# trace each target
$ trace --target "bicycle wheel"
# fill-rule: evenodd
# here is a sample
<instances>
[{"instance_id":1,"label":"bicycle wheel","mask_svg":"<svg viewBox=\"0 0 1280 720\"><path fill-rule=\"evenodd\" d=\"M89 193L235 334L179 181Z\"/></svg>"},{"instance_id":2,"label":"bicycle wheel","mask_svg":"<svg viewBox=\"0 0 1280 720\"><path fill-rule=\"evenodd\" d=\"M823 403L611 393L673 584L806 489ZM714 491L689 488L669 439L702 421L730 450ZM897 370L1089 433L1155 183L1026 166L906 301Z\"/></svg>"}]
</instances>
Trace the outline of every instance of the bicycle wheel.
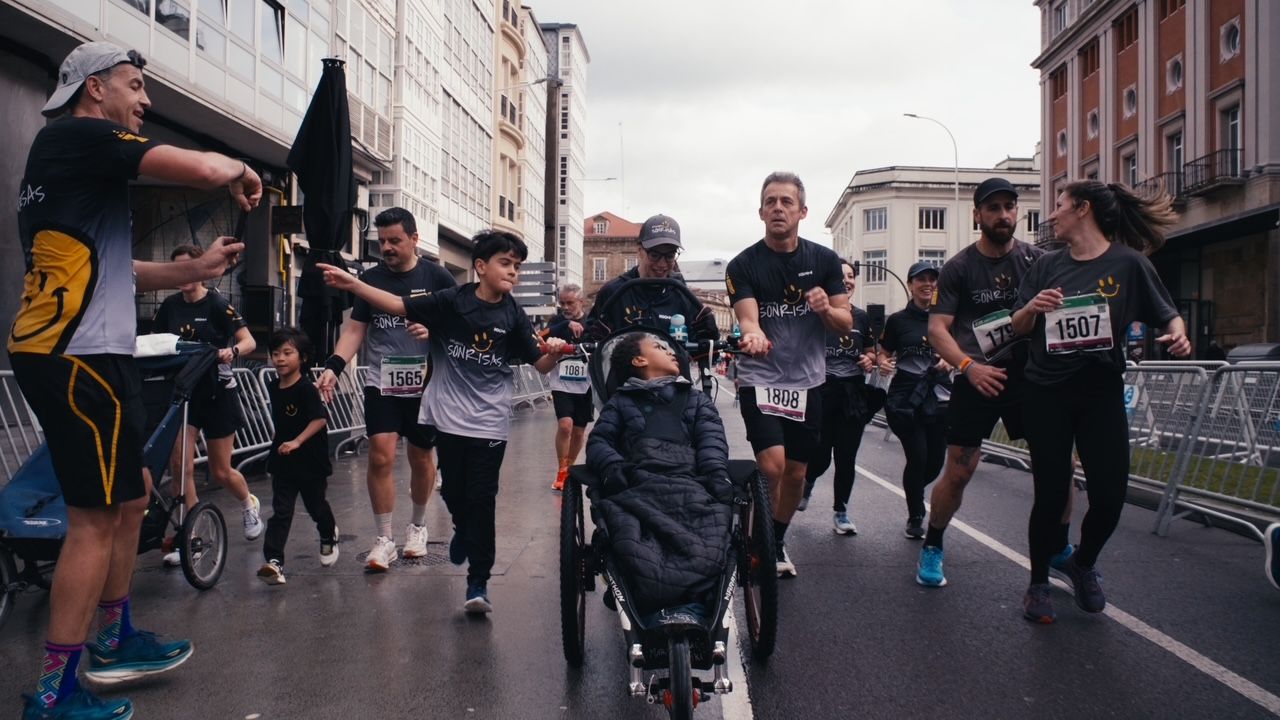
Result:
<instances>
[{"instance_id":1,"label":"bicycle wheel","mask_svg":"<svg viewBox=\"0 0 1280 720\"><path fill-rule=\"evenodd\" d=\"M563 650L566 661L572 667L579 667L584 663L585 640L585 581L586 563L585 530L583 520L583 502L581 485L571 473L567 479L563 490L560 520L560 602Z\"/></svg>"},{"instance_id":2,"label":"bicycle wheel","mask_svg":"<svg viewBox=\"0 0 1280 720\"><path fill-rule=\"evenodd\" d=\"M225 521L219 509L210 503L200 502L188 513L183 523L179 539L179 548L182 571L189 583L197 589L206 590L214 586L222 573L226 562L228 541Z\"/></svg>"},{"instance_id":3,"label":"bicycle wheel","mask_svg":"<svg viewBox=\"0 0 1280 720\"><path fill-rule=\"evenodd\" d=\"M19 588L16 567L13 556L8 548L0 546L0 628L2 628L12 611L19 592Z\"/></svg>"},{"instance_id":4,"label":"bicycle wheel","mask_svg":"<svg viewBox=\"0 0 1280 720\"><path fill-rule=\"evenodd\" d=\"M671 636L668 643L669 681L668 695L665 699L671 720L691 720L695 704L690 659L690 652L687 636Z\"/></svg>"},{"instance_id":5,"label":"bicycle wheel","mask_svg":"<svg viewBox=\"0 0 1280 720\"><path fill-rule=\"evenodd\" d=\"M772 654L776 641L778 601L777 590L776 553L768 481L758 470L750 483L751 503L746 511L745 542L746 563L741 572L746 612L747 633L751 644L753 657L758 660L764 660Z\"/></svg>"}]
</instances>

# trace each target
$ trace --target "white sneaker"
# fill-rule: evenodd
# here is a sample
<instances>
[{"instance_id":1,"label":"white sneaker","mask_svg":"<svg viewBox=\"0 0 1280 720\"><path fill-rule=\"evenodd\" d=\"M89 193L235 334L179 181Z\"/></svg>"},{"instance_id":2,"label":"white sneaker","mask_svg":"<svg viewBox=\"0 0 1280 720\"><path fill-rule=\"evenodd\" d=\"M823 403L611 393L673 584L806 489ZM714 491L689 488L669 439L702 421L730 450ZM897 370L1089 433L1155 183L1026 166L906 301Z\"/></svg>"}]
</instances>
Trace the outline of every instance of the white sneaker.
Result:
<instances>
[{"instance_id":1,"label":"white sneaker","mask_svg":"<svg viewBox=\"0 0 1280 720\"><path fill-rule=\"evenodd\" d=\"M377 571L386 571L389 567L398 557L395 544L388 536L377 536L374 545L367 557L365 569Z\"/></svg>"},{"instance_id":2,"label":"white sneaker","mask_svg":"<svg viewBox=\"0 0 1280 720\"><path fill-rule=\"evenodd\" d=\"M167 553L163 556L163 564L168 567L177 567L181 565L181 561L179 551L175 550Z\"/></svg>"},{"instance_id":3,"label":"white sneaker","mask_svg":"<svg viewBox=\"0 0 1280 720\"><path fill-rule=\"evenodd\" d=\"M428 552L427 546L428 538L428 533L426 527L408 523L406 530L406 539L402 551L403 558L417 558L427 556Z\"/></svg>"},{"instance_id":4,"label":"white sneaker","mask_svg":"<svg viewBox=\"0 0 1280 720\"><path fill-rule=\"evenodd\" d=\"M847 512L835 512L833 518L833 529L835 533L843 535L856 535L857 531L856 527L849 517Z\"/></svg>"},{"instance_id":5,"label":"white sneaker","mask_svg":"<svg viewBox=\"0 0 1280 720\"><path fill-rule=\"evenodd\" d=\"M789 557L786 552L785 546L779 544L776 554L776 570L779 577L797 577L797 572L796 567Z\"/></svg>"},{"instance_id":6,"label":"white sneaker","mask_svg":"<svg viewBox=\"0 0 1280 720\"><path fill-rule=\"evenodd\" d=\"M260 517L260 503L258 498L254 495L250 493L249 497L252 503L252 507L243 509L243 517L244 535L247 540L254 540L261 536L264 529L264 524Z\"/></svg>"},{"instance_id":7,"label":"white sneaker","mask_svg":"<svg viewBox=\"0 0 1280 720\"><path fill-rule=\"evenodd\" d=\"M257 576L265 583L269 585L282 585L286 583L286 579L282 570L281 564L275 560L271 560L263 565L257 572Z\"/></svg>"},{"instance_id":8,"label":"white sneaker","mask_svg":"<svg viewBox=\"0 0 1280 720\"><path fill-rule=\"evenodd\" d=\"M335 525L333 542L322 540L320 544L320 556L319 560L322 567L327 567L333 566L337 561L339 556L339 551L337 539L339 535L337 527Z\"/></svg>"}]
</instances>

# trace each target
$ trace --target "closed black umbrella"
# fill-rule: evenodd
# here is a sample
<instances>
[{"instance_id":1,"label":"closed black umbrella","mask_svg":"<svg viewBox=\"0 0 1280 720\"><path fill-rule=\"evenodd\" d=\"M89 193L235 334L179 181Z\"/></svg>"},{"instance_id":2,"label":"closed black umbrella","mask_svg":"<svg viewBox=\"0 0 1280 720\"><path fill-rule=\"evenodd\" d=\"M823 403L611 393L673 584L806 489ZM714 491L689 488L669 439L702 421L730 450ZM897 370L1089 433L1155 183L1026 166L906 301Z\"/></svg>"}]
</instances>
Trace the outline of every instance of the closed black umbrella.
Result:
<instances>
[{"instance_id":1,"label":"closed black umbrella","mask_svg":"<svg viewBox=\"0 0 1280 720\"><path fill-rule=\"evenodd\" d=\"M338 251L351 236L351 227L356 200L356 186L352 170L352 149L349 110L345 82L344 61L326 57L321 78L287 159L287 165L295 173L304 196L303 213L304 229L310 248L297 291L302 300L301 325L316 347L316 364L324 361L333 351L346 303L341 293L324 285L322 274L315 266L318 262L339 266L345 265Z\"/></svg>"}]
</instances>

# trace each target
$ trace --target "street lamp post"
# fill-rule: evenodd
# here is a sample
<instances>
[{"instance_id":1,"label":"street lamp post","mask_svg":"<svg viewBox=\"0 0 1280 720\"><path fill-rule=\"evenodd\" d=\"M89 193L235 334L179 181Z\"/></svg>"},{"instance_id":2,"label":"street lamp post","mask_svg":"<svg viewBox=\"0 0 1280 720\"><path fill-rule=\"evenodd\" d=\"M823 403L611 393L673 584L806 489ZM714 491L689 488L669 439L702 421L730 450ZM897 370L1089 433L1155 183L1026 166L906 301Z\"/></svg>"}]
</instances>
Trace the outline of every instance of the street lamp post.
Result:
<instances>
[{"instance_id":1,"label":"street lamp post","mask_svg":"<svg viewBox=\"0 0 1280 720\"><path fill-rule=\"evenodd\" d=\"M945 124L933 118L912 113L904 113L906 117L933 122L942 128L947 134L952 142L954 155L954 208L956 212L955 222L956 226L956 244L950 255L958 252L964 245L962 231L961 212L959 197L959 175L958 146L952 133Z\"/></svg>"}]
</instances>

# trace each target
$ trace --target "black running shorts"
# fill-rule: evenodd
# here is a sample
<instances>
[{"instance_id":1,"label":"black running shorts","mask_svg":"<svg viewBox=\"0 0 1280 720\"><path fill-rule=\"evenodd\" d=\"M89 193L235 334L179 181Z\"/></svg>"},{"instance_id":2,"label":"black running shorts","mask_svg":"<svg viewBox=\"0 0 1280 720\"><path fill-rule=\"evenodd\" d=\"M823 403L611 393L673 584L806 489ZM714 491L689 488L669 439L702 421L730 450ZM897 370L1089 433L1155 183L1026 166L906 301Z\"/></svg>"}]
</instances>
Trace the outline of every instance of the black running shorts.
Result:
<instances>
[{"instance_id":1,"label":"black running shorts","mask_svg":"<svg viewBox=\"0 0 1280 720\"><path fill-rule=\"evenodd\" d=\"M954 379L947 417L947 445L971 448L980 447L983 440L989 438L998 420L1002 420L1010 439L1020 439L1024 437L1022 417L1022 395L1023 381L1021 371L1007 371L1009 375L1005 388L999 396L990 399L971 385L966 376L959 374Z\"/></svg>"},{"instance_id":2,"label":"black running shorts","mask_svg":"<svg viewBox=\"0 0 1280 720\"><path fill-rule=\"evenodd\" d=\"M125 355L90 355L80 356L15 353L10 356L15 378L24 396L43 428L55 471L67 505L82 508L106 507L136 499L144 495L142 452L145 436L146 411L141 394L141 378L133 358Z\"/></svg>"},{"instance_id":3,"label":"black running shorts","mask_svg":"<svg viewBox=\"0 0 1280 720\"><path fill-rule=\"evenodd\" d=\"M212 394L198 393L192 397L188 414L188 424L203 431L206 440L224 438L234 435L243 423L239 401L239 387L226 388L217 380L210 381L214 388Z\"/></svg>"},{"instance_id":4,"label":"black running shorts","mask_svg":"<svg viewBox=\"0 0 1280 720\"><path fill-rule=\"evenodd\" d=\"M805 418L803 422L765 414L758 409L756 401L756 388L742 385L739 389L740 407L748 438L754 454L758 455L765 450L777 446L783 446L786 459L807 464L817 449L820 439L822 411L822 399L820 388L807 389Z\"/></svg>"},{"instance_id":5,"label":"black running shorts","mask_svg":"<svg viewBox=\"0 0 1280 720\"><path fill-rule=\"evenodd\" d=\"M414 446L428 451L436 446L436 430L433 426L419 423L420 397L383 396L380 389L371 386L364 387L366 433L370 436L385 433L397 433Z\"/></svg>"},{"instance_id":6,"label":"black running shorts","mask_svg":"<svg viewBox=\"0 0 1280 720\"><path fill-rule=\"evenodd\" d=\"M563 391L553 390L552 394L553 406L557 419L571 418L575 427L585 428L594 418L594 411L591 391L583 393L571 393Z\"/></svg>"}]
</instances>

